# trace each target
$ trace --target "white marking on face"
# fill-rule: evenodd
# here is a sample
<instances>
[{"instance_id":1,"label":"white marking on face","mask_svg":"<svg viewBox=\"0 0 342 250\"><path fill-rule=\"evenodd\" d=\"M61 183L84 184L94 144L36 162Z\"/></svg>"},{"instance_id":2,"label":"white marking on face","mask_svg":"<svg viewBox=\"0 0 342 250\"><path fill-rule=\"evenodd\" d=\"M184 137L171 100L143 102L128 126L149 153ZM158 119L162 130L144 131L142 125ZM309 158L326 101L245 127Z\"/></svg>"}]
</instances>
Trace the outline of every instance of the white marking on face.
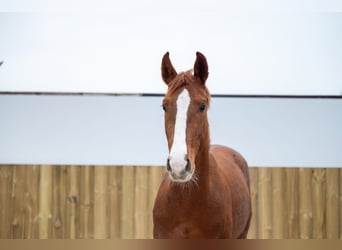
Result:
<instances>
[{"instance_id":1,"label":"white marking on face","mask_svg":"<svg viewBox=\"0 0 342 250\"><path fill-rule=\"evenodd\" d=\"M183 172L187 164L187 158L186 160L187 153L186 138L187 116L188 109L190 104L190 98L188 90L184 89L178 97L176 102L177 106L175 125L173 141L170 152L169 157L169 162L173 172L178 173Z\"/></svg>"}]
</instances>

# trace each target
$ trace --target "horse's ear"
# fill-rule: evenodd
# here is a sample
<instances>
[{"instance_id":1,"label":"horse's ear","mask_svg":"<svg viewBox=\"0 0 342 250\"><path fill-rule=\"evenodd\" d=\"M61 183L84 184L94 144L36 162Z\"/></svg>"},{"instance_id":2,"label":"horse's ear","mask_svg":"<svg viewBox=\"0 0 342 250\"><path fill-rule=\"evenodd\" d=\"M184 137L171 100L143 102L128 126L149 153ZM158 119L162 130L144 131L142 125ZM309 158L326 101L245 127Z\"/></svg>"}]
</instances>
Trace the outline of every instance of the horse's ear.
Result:
<instances>
[{"instance_id":1,"label":"horse's ear","mask_svg":"<svg viewBox=\"0 0 342 250\"><path fill-rule=\"evenodd\" d=\"M207 61L205 56L199 52L196 52L196 60L194 66L194 76L200 80L202 84L205 84L209 74L208 70L208 66Z\"/></svg>"},{"instance_id":2,"label":"horse's ear","mask_svg":"<svg viewBox=\"0 0 342 250\"><path fill-rule=\"evenodd\" d=\"M161 66L161 70L163 81L168 85L177 75L177 73L172 64L169 57L169 52L166 52L164 56L163 57Z\"/></svg>"}]
</instances>

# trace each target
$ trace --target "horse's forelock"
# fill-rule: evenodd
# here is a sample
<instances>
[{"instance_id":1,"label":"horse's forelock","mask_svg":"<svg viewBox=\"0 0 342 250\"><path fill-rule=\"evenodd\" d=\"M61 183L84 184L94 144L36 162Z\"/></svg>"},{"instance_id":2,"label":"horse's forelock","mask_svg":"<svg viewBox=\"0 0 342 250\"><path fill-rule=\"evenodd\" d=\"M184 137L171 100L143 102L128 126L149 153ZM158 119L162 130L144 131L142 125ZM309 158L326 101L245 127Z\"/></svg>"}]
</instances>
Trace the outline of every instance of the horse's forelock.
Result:
<instances>
[{"instance_id":1,"label":"horse's forelock","mask_svg":"<svg viewBox=\"0 0 342 250\"><path fill-rule=\"evenodd\" d=\"M168 93L172 95L173 94L177 92L178 92L179 89L183 89L186 86L192 86L197 85L196 88L201 88L203 89L203 93L205 97L208 101L208 105L210 102L210 94L208 90L205 85L198 85L193 75L193 70L187 70L189 71L179 73L175 78L168 86Z\"/></svg>"}]
</instances>

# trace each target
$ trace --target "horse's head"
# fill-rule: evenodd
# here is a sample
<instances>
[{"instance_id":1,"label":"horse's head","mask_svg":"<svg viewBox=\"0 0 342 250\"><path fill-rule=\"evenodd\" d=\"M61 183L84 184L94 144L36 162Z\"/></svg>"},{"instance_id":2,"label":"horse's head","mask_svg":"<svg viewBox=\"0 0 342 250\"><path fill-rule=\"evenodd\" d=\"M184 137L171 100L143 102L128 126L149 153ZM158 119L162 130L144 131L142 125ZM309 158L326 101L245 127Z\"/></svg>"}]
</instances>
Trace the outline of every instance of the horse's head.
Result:
<instances>
[{"instance_id":1,"label":"horse's head","mask_svg":"<svg viewBox=\"0 0 342 250\"><path fill-rule=\"evenodd\" d=\"M208 75L208 66L205 56L198 52L196 54L196 59L193 71L182 72L178 74L175 70L169 58L169 54L167 51L162 60L161 70L164 82L168 85L168 89L163 101L162 106L165 112L165 130L168 142L169 154L167 161L167 170L172 181L179 182L186 182L192 179L194 173L196 168L196 158L199 152L200 147L203 142L209 144L209 138L207 114L210 99L210 95L205 85Z\"/></svg>"}]
</instances>

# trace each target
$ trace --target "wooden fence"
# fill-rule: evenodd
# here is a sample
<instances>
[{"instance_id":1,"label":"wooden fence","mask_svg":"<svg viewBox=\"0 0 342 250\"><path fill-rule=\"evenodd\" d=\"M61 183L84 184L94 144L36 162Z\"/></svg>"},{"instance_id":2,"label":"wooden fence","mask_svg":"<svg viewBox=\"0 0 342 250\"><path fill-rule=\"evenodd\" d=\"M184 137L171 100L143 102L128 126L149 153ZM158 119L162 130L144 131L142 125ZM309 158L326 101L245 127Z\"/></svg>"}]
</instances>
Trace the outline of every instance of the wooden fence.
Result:
<instances>
[{"instance_id":1,"label":"wooden fence","mask_svg":"<svg viewBox=\"0 0 342 250\"><path fill-rule=\"evenodd\" d=\"M65 238L69 239L80 238L152 238L152 209L155 196L164 170L160 167L108 166L52 166L48 165L18 166L10 166L0 165L0 238L38 238L42 239ZM337 239L342 237L342 169L308 168L250 168L253 209L253 216L248 238L326 238Z\"/></svg>"}]
</instances>

